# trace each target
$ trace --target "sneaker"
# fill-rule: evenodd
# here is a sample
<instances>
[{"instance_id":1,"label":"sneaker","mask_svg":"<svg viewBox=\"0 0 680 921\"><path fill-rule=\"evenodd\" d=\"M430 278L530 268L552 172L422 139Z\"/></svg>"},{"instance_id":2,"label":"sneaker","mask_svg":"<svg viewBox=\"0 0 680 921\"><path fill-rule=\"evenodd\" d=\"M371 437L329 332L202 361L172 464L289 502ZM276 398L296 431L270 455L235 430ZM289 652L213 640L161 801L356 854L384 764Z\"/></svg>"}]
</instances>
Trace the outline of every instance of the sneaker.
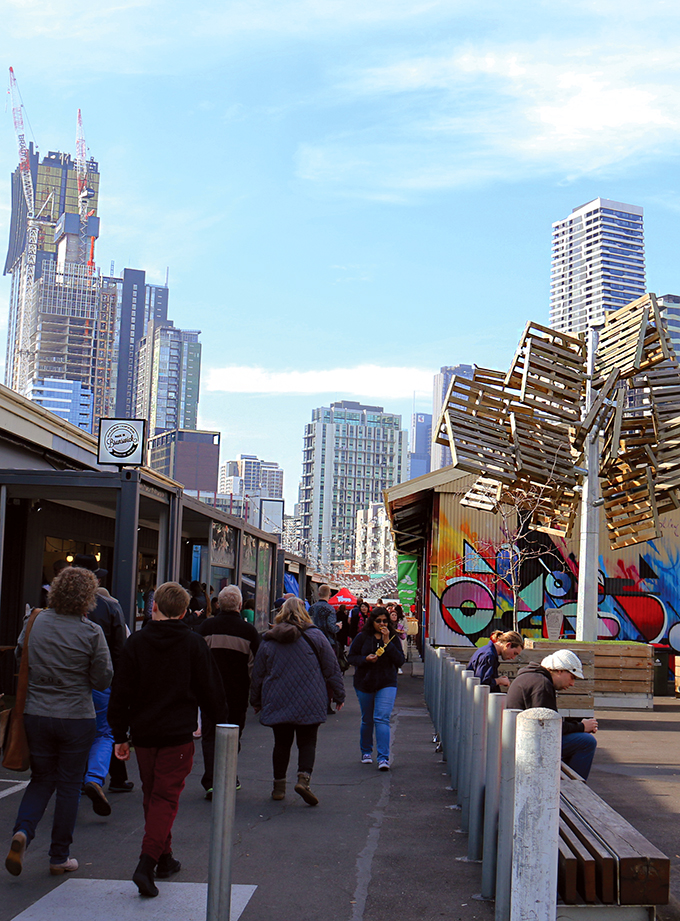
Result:
<instances>
[{"instance_id":1,"label":"sneaker","mask_svg":"<svg viewBox=\"0 0 680 921\"><path fill-rule=\"evenodd\" d=\"M134 787L134 782L130 781L126 781L120 784L110 783L108 787L108 793L122 793L131 792Z\"/></svg>"},{"instance_id":2,"label":"sneaker","mask_svg":"<svg viewBox=\"0 0 680 921\"><path fill-rule=\"evenodd\" d=\"M17 831L13 836L5 863L6 868L9 873L14 876L19 876L22 871L22 866L24 854L27 846L27 835L22 831Z\"/></svg>"},{"instance_id":3,"label":"sneaker","mask_svg":"<svg viewBox=\"0 0 680 921\"><path fill-rule=\"evenodd\" d=\"M390 762L387 760L381 760L378 764L378 769L381 771L389 771L390 769Z\"/></svg>"},{"instance_id":4,"label":"sneaker","mask_svg":"<svg viewBox=\"0 0 680 921\"><path fill-rule=\"evenodd\" d=\"M213 795L213 789L212 787L207 790L206 790L204 798L209 801L212 801Z\"/></svg>"},{"instance_id":5,"label":"sneaker","mask_svg":"<svg viewBox=\"0 0 680 921\"><path fill-rule=\"evenodd\" d=\"M99 816L109 816L111 813L111 806L106 797L100 784L93 782L86 782L83 787L83 793L91 800L95 814Z\"/></svg>"},{"instance_id":6,"label":"sneaker","mask_svg":"<svg viewBox=\"0 0 680 921\"><path fill-rule=\"evenodd\" d=\"M73 858L69 858L65 861L58 864L50 864L50 875L61 875L67 872L72 872L78 869L79 866L77 860Z\"/></svg>"},{"instance_id":7,"label":"sneaker","mask_svg":"<svg viewBox=\"0 0 680 921\"><path fill-rule=\"evenodd\" d=\"M237 775L235 788L237 791L241 789L241 784L239 779Z\"/></svg>"},{"instance_id":8,"label":"sneaker","mask_svg":"<svg viewBox=\"0 0 680 921\"><path fill-rule=\"evenodd\" d=\"M363 754L361 759L361 763L367 764L369 763L373 763L372 760L372 755L370 754Z\"/></svg>"}]
</instances>

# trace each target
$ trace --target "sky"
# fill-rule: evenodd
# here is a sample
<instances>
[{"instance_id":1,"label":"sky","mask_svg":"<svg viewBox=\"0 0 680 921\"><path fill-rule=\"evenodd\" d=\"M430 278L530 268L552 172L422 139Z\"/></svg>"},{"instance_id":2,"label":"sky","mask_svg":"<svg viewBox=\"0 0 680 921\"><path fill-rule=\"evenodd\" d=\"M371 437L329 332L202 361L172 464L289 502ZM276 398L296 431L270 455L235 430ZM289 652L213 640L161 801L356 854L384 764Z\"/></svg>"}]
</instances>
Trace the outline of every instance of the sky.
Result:
<instances>
[{"instance_id":1,"label":"sky","mask_svg":"<svg viewBox=\"0 0 680 921\"><path fill-rule=\"evenodd\" d=\"M199 426L222 431L222 460L247 452L283 466L288 510L296 500L304 429L313 408L340 399L357 400L401 413L407 429L414 409L431 412L433 376L441 366L463 363L506 369L528 320L548 324L551 224L597 196L644 207L648 291L680 294L680 56L680 6L672 0L545 0L225 0L193 3L116 0L104 6L78 0L0 0L0 57L6 74L14 66L33 139L42 154L54 149L75 153L76 113L81 108L89 154L100 162L100 237L94 258L104 273L128 267L145 269L148 281L162 284L169 268L169 315L180 328L202 330L203 353ZM9 238L10 182L18 158L9 105L0 122L0 246ZM0 278L0 343L5 341L10 277Z\"/></svg>"}]
</instances>

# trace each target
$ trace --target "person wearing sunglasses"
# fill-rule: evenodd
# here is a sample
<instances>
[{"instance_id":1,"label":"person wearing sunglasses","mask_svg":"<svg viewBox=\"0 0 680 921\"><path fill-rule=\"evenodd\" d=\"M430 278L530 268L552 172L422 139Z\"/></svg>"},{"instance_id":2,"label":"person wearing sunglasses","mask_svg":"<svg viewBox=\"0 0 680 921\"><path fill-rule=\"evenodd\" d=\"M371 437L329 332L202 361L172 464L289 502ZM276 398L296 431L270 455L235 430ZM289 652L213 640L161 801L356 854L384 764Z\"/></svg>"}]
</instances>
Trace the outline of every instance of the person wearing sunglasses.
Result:
<instances>
[{"instance_id":1,"label":"person wearing sunglasses","mask_svg":"<svg viewBox=\"0 0 680 921\"><path fill-rule=\"evenodd\" d=\"M354 686L361 710L360 746L362 763L373 763L374 733L377 752L379 770L386 771L390 769L390 719L397 692L397 670L404 664L404 655L398 635L384 606L376 606L367 617L364 627L352 643L348 657L349 663L355 667Z\"/></svg>"}]
</instances>

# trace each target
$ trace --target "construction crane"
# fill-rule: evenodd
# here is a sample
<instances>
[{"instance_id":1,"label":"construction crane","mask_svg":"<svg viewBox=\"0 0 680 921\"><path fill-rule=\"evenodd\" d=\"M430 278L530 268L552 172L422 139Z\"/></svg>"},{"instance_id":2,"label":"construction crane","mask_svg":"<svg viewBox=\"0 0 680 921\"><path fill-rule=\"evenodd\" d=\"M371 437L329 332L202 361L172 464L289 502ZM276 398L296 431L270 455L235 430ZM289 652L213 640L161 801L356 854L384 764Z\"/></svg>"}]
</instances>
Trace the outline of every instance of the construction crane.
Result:
<instances>
[{"instance_id":1,"label":"construction crane","mask_svg":"<svg viewBox=\"0 0 680 921\"><path fill-rule=\"evenodd\" d=\"M15 132L18 146L20 174L27 211L27 235L24 261L20 283L19 300L19 314L16 319L15 346L18 357L18 366L16 378L12 386L21 391L26 381L27 373L28 339L34 299L34 289L39 229L35 213L35 196L28 149L26 145L24 123L22 110L23 106L13 68L9 67L9 88Z\"/></svg>"},{"instance_id":2,"label":"construction crane","mask_svg":"<svg viewBox=\"0 0 680 921\"><path fill-rule=\"evenodd\" d=\"M79 108L77 116L76 143L76 164L80 223L79 254L79 260L80 264L86 264L87 248L87 227L88 217L94 213L88 206L95 193L88 185L87 156L81 110ZM87 262L88 266L93 267L93 259L94 237L91 238L90 245L90 258Z\"/></svg>"}]
</instances>

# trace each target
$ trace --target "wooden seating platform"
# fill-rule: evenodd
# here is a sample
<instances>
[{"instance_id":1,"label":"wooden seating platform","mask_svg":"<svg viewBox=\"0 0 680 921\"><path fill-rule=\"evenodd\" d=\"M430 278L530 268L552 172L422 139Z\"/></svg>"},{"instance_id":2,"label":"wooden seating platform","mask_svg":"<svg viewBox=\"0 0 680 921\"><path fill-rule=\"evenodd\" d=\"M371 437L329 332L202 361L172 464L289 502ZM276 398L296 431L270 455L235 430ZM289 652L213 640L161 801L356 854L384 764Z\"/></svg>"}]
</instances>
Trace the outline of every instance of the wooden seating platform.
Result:
<instances>
[{"instance_id":1,"label":"wooden seating platform","mask_svg":"<svg viewBox=\"0 0 680 921\"><path fill-rule=\"evenodd\" d=\"M558 861L558 893L563 903L574 905L655 906L668 904L670 892L670 860L596 794L578 775L563 764L561 778L560 835Z\"/></svg>"}]
</instances>

